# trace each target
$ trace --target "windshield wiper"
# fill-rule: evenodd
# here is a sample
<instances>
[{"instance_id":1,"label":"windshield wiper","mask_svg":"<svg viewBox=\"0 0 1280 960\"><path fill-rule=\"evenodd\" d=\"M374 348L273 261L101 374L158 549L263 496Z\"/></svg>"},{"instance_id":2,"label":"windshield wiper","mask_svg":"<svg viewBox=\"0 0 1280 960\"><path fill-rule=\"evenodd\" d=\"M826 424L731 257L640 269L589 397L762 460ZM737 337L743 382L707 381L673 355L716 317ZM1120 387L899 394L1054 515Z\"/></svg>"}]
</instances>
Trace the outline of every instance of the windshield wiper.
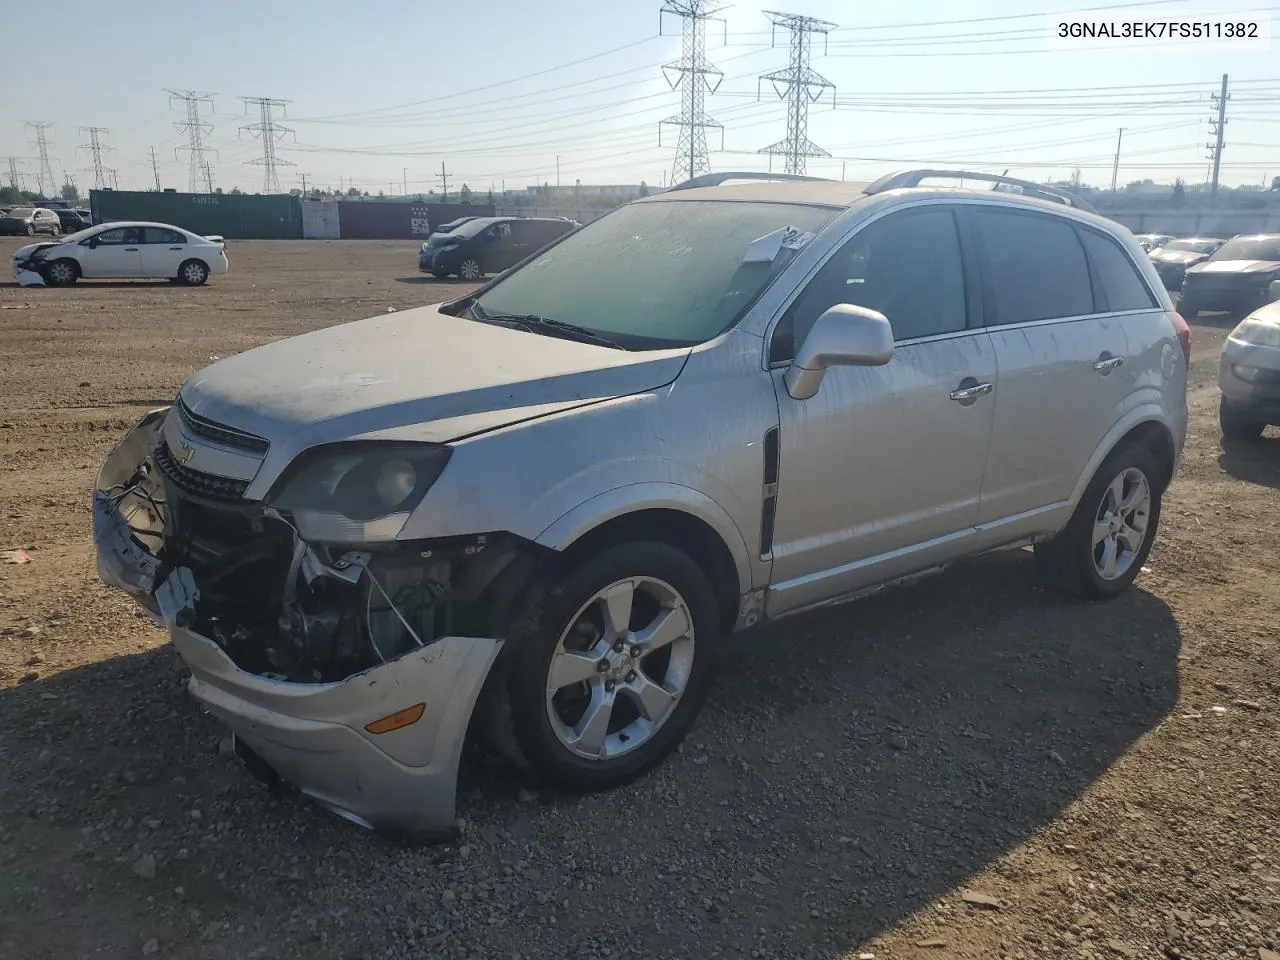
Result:
<instances>
[{"instance_id":1,"label":"windshield wiper","mask_svg":"<svg viewBox=\"0 0 1280 960\"><path fill-rule=\"evenodd\" d=\"M561 336L565 338L621 350L627 349L620 344L584 327L554 319L532 314L514 314L490 313L482 309L478 303L472 303L471 308L472 315L481 322L508 323L532 333L540 332Z\"/></svg>"}]
</instances>

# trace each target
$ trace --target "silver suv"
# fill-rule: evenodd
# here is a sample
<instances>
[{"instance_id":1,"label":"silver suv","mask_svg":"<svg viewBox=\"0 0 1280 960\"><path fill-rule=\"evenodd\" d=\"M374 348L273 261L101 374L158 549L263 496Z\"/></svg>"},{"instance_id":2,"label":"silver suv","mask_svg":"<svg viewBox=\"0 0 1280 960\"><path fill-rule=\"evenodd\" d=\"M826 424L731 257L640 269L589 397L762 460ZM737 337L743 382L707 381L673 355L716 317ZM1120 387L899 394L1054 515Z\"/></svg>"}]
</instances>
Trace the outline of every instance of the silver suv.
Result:
<instances>
[{"instance_id":1,"label":"silver suv","mask_svg":"<svg viewBox=\"0 0 1280 960\"><path fill-rule=\"evenodd\" d=\"M468 730L545 779L579 791L614 787L652 766L685 736L707 695L714 652L722 635L937 569L962 556L1027 543L1052 581L1089 599L1114 596L1134 581L1155 538L1162 499L1184 441L1189 334L1141 247L1126 230L1051 189L996 177L994 191L921 186L959 173L915 170L867 184L717 174L623 206L458 300L316 331L223 360L189 378L172 406L147 415L107 459L94 500L100 576L130 593L164 625L191 671L190 693L234 730L238 753L255 774L290 783L352 821L426 833L451 827L458 757Z\"/></svg>"}]
</instances>

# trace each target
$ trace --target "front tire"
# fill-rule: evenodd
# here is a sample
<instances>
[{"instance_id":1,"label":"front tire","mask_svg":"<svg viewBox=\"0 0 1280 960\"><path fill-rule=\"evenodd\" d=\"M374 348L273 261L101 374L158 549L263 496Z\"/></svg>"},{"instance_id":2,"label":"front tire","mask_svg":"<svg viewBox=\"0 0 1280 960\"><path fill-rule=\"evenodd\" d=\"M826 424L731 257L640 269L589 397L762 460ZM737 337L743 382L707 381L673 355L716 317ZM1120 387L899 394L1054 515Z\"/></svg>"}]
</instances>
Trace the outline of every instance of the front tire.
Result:
<instances>
[{"instance_id":1,"label":"front tire","mask_svg":"<svg viewBox=\"0 0 1280 960\"><path fill-rule=\"evenodd\" d=\"M185 262L180 266L177 279L179 283L189 286L201 286L207 281L209 274L208 266L202 261L193 259Z\"/></svg>"},{"instance_id":2,"label":"front tire","mask_svg":"<svg viewBox=\"0 0 1280 960\"><path fill-rule=\"evenodd\" d=\"M1163 493L1163 472L1148 447L1128 442L1115 449L1097 470L1066 527L1053 539L1035 545L1036 560L1047 579L1060 589L1090 599L1106 599L1120 594L1133 583L1150 553L1157 533Z\"/></svg>"},{"instance_id":3,"label":"front tire","mask_svg":"<svg viewBox=\"0 0 1280 960\"><path fill-rule=\"evenodd\" d=\"M660 542L635 542L612 547L590 557L557 579L514 620L505 675L511 730L524 758L540 776L567 789L589 792L611 788L638 777L668 755L687 734L707 695L721 624L713 586L698 565L684 552Z\"/></svg>"},{"instance_id":4,"label":"front tire","mask_svg":"<svg viewBox=\"0 0 1280 960\"><path fill-rule=\"evenodd\" d=\"M1263 422L1251 419L1223 397L1220 401L1219 418L1221 432L1224 440L1238 442L1248 442L1258 440L1266 426Z\"/></svg>"},{"instance_id":5,"label":"front tire","mask_svg":"<svg viewBox=\"0 0 1280 960\"><path fill-rule=\"evenodd\" d=\"M461 279L470 282L478 281L482 277L483 273L480 263L474 258L465 258L459 266L458 273Z\"/></svg>"},{"instance_id":6,"label":"front tire","mask_svg":"<svg viewBox=\"0 0 1280 960\"><path fill-rule=\"evenodd\" d=\"M45 282L53 286L68 286L76 282L79 277L79 270L75 262L69 259L59 259L48 264L43 271Z\"/></svg>"},{"instance_id":7,"label":"front tire","mask_svg":"<svg viewBox=\"0 0 1280 960\"><path fill-rule=\"evenodd\" d=\"M35 230L34 226L31 224L27 224L25 228L25 232L27 236L34 236Z\"/></svg>"}]
</instances>

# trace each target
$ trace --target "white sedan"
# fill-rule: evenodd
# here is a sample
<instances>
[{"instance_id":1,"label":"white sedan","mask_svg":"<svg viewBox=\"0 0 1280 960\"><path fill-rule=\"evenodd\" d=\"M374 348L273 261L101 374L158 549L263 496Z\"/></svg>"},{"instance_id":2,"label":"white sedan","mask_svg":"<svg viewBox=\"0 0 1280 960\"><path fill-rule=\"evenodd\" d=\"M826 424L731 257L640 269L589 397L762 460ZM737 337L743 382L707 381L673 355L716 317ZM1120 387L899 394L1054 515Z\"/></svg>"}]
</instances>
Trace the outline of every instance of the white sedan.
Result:
<instances>
[{"instance_id":1,"label":"white sedan","mask_svg":"<svg viewBox=\"0 0 1280 960\"><path fill-rule=\"evenodd\" d=\"M78 279L121 278L165 279L188 285L203 285L210 275L226 274L228 265L223 238L218 236L200 236L173 225L147 222L114 222L94 226L50 242L31 244L20 248L14 253L12 265L14 278L22 285L70 285Z\"/></svg>"}]
</instances>

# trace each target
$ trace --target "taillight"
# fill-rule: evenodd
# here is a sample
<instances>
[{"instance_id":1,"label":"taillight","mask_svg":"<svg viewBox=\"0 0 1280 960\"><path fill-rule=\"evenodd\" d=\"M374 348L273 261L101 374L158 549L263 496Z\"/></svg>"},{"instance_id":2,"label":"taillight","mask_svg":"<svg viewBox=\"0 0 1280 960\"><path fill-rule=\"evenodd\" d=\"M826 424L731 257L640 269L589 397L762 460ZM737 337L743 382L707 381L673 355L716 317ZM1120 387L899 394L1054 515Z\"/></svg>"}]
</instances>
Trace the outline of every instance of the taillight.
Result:
<instances>
[{"instance_id":1,"label":"taillight","mask_svg":"<svg viewBox=\"0 0 1280 960\"><path fill-rule=\"evenodd\" d=\"M1191 330L1187 323L1176 310L1169 310L1168 315L1173 325L1187 365L1189 369L1191 354Z\"/></svg>"}]
</instances>

